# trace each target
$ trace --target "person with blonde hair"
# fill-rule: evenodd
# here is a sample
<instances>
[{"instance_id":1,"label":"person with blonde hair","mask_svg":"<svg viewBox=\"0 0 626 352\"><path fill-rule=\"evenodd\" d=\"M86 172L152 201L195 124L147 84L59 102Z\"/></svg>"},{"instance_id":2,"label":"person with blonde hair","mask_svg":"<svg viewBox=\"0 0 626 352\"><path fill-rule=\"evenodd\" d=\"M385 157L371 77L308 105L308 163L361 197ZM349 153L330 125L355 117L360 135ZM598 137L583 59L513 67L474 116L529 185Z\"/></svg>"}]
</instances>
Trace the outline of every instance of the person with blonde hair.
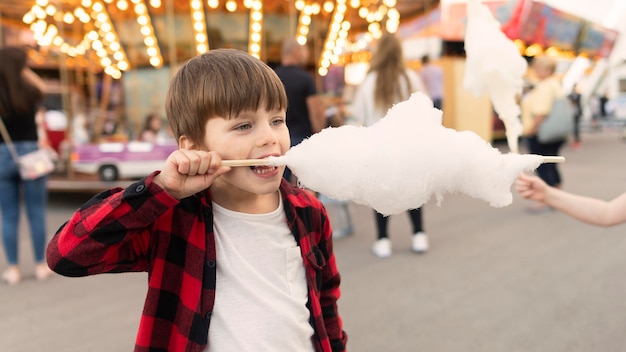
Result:
<instances>
[{"instance_id":1,"label":"person with blonde hair","mask_svg":"<svg viewBox=\"0 0 626 352\"><path fill-rule=\"evenodd\" d=\"M393 105L409 98L412 93L418 91L424 91L424 86L417 73L407 68L403 56L402 43L395 34L385 33L379 40L372 56L368 73L356 93L352 103L351 110L352 117L359 125L370 126L380 120ZM377 240L372 247L373 253L379 258L389 257L392 253L392 246L387 232L388 217L374 211L377 228ZM423 230L422 217L422 208L408 210L413 229L412 244L412 251L422 253L429 249L428 239Z\"/></svg>"},{"instance_id":2,"label":"person with blonde hair","mask_svg":"<svg viewBox=\"0 0 626 352\"><path fill-rule=\"evenodd\" d=\"M528 144L529 153L550 156L557 156L566 140L558 140L550 142L540 142L537 137L537 132L540 126L549 114L553 106L555 99L564 98L565 94L561 82L555 74L557 64L556 60L548 56L538 56L533 59L531 67L537 79L537 81L533 88L525 95L521 102L523 132ZM561 187L562 179L556 163L544 163L539 166L536 171L539 177L549 185L557 188ZM543 203L539 203L531 207L531 211L540 211L552 209Z\"/></svg>"}]
</instances>

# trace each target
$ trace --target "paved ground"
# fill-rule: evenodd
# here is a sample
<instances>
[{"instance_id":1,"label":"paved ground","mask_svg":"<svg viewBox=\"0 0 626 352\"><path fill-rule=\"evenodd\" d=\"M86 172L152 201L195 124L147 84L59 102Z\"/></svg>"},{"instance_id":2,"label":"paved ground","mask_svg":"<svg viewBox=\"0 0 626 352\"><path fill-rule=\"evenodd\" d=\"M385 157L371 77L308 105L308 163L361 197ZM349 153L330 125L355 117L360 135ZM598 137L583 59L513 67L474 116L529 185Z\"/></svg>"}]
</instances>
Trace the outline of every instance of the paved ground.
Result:
<instances>
[{"instance_id":1,"label":"paved ground","mask_svg":"<svg viewBox=\"0 0 626 352\"><path fill-rule=\"evenodd\" d=\"M374 223L370 208L354 205L349 206L357 229L354 236L336 240L336 252L343 277L340 309L349 338L350 351L362 352L399 351L459 352L555 352L626 351L626 299L626 234L623 226L606 229L585 225L555 212L532 216L524 210L529 204L515 195L513 204L504 208L492 208L482 201L458 195L447 196L440 207L430 203L425 206L425 227L431 239L432 250L424 255L411 254L408 217L403 214L393 216L390 222L394 253L390 259L377 259L369 251L374 238ZM55 277L41 284L33 280L29 239L24 225L22 232L21 254L26 281L15 287L0 285L0 352L34 351L93 352L130 351L132 347L145 292L146 278L144 274L105 275L78 279ZM625 144L617 130L584 133L582 150L562 149L567 161L562 167L565 189L609 199L626 190ZM52 193L50 199L48 225L50 234L89 196L81 193ZM5 267L5 258L0 253L0 271Z\"/></svg>"}]
</instances>

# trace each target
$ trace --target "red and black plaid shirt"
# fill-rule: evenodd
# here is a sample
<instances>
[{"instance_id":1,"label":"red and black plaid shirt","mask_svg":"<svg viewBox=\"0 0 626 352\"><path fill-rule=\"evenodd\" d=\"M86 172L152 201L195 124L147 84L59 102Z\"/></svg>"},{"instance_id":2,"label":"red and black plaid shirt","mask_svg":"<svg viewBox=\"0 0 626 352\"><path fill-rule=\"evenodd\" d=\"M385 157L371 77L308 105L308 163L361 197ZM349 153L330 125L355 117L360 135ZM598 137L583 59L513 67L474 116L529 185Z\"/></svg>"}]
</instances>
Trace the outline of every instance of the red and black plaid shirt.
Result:
<instances>
[{"instance_id":1,"label":"red and black plaid shirt","mask_svg":"<svg viewBox=\"0 0 626 352\"><path fill-rule=\"evenodd\" d=\"M208 342L208 331L215 299L216 275L216 253L211 202L208 191L178 201L153 182L156 172L125 189L117 188L100 193L82 206L58 231L47 247L48 265L58 274L77 277L102 273L136 272L148 271L149 286L134 351L203 351ZM344 351L347 339L337 308L340 279L333 252L331 230L326 211L318 200L307 193L292 186L283 180L280 187L288 225L301 249L306 274L309 296L307 305L311 313L310 322L315 332L313 343L316 351Z\"/></svg>"}]
</instances>

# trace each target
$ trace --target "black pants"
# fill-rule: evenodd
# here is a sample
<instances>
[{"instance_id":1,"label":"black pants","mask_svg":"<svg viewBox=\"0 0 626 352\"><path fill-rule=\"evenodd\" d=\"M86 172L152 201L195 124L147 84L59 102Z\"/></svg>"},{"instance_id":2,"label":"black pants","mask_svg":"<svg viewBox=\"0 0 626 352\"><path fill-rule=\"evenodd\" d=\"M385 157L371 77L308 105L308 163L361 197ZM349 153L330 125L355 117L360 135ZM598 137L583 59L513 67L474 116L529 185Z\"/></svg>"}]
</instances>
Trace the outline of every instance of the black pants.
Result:
<instances>
[{"instance_id":1,"label":"black pants","mask_svg":"<svg viewBox=\"0 0 626 352\"><path fill-rule=\"evenodd\" d=\"M422 222L422 214L421 207L417 209L412 209L408 211L412 225L413 229L413 234L423 231ZM384 216L376 211L375 213L378 235L377 239L388 238L387 226L388 222L388 216Z\"/></svg>"},{"instance_id":2,"label":"black pants","mask_svg":"<svg viewBox=\"0 0 626 352\"><path fill-rule=\"evenodd\" d=\"M546 156L558 156L560 148L561 148L565 141L564 140L548 143L542 143L538 141L536 136L532 136L527 139L530 153ZM562 181L559 171L557 167L557 163L542 163L536 170L537 175L550 186L559 186Z\"/></svg>"},{"instance_id":3,"label":"black pants","mask_svg":"<svg viewBox=\"0 0 626 352\"><path fill-rule=\"evenodd\" d=\"M580 126L581 114L577 113L574 116L574 127L573 134L575 143L576 142L580 142Z\"/></svg>"}]
</instances>

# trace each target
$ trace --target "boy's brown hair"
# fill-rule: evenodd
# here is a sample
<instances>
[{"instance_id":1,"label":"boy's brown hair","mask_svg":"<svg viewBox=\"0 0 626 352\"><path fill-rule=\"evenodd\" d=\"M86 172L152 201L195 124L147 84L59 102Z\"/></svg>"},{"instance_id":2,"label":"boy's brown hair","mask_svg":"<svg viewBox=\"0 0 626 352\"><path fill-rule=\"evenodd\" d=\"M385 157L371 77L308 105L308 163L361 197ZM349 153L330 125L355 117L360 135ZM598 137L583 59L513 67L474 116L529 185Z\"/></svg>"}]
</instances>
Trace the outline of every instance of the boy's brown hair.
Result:
<instances>
[{"instance_id":1,"label":"boy's brown hair","mask_svg":"<svg viewBox=\"0 0 626 352\"><path fill-rule=\"evenodd\" d=\"M244 111L255 111L262 107L268 111L287 109L287 99L283 84L273 70L263 62L243 51L235 49L215 49L191 59L184 64L171 80L166 98L165 107L167 119L177 140L184 135L196 145L203 145L206 122L211 118L215 117L232 118ZM265 106L260 105L265 102Z\"/></svg>"}]
</instances>

